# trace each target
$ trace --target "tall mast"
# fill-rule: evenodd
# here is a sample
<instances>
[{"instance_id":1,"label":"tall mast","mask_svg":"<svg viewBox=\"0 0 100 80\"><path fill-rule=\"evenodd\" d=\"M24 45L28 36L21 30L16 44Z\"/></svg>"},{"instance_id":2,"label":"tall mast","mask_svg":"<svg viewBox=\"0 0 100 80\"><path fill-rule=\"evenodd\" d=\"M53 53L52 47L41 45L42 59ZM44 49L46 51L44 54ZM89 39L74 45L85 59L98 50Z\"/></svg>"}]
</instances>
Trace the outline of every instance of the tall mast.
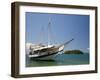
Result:
<instances>
[{"instance_id":1,"label":"tall mast","mask_svg":"<svg viewBox=\"0 0 100 80\"><path fill-rule=\"evenodd\" d=\"M48 29L48 34L47 32L48 36L48 47L50 44L50 32L51 22L51 18L49 18Z\"/></svg>"}]
</instances>

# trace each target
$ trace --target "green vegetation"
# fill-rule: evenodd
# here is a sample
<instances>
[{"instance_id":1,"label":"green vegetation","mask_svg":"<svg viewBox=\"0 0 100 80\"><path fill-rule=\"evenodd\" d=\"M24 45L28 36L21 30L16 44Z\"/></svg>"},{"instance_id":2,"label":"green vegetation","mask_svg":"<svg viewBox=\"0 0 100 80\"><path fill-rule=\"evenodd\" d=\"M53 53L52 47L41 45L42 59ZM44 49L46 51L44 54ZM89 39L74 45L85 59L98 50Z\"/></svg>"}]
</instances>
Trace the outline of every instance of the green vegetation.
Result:
<instances>
[{"instance_id":1,"label":"green vegetation","mask_svg":"<svg viewBox=\"0 0 100 80\"><path fill-rule=\"evenodd\" d=\"M67 51L63 52L66 54L85 54L80 50L69 50Z\"/></svg>"}]
</instances>

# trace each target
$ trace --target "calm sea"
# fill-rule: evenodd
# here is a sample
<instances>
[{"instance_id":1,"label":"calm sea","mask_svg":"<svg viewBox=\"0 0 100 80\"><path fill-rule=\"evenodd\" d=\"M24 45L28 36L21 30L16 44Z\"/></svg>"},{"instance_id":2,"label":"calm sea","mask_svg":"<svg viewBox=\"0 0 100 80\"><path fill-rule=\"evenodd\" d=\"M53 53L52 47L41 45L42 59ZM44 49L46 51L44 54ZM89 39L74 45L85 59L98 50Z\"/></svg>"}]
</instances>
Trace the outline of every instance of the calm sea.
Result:
<instances>
[{"instance_id":1,"label":"calm sea","mask_svg":"<svg viewBox=\"0 0 100 80\"><path fill-rule=\"evenodd\" d=\"M43 61L39 60L33 60L29 59L26 55L26 67L34 67L39 66L37 67L46 66L55 66L68 65L76 65L85 64L89 64L89 54L87 53L83 53L85 54L65 54L57 55L54 60L45 61L47 60Z\"/></svg>"}]
</instances>

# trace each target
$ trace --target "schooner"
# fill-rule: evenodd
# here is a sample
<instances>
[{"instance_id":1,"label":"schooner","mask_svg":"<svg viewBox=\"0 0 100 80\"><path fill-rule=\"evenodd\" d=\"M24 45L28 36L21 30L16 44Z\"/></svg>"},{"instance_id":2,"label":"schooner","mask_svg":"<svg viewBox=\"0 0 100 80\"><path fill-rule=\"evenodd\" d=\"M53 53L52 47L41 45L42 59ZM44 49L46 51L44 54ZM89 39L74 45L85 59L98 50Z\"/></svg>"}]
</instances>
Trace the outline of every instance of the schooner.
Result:
<instances>
[{"instance_id":1,"label":"schooner","mask_svg":"<svg viewBox=\"0 0 100 80\"><path fill-rule=\"evenodd\" d=\"M44 60L49 60L54 59L54 57L58 56L56 55L61 55L61 53L58 53L64 50L65 45L69 44L70 42L74 40L75 39L72 39L64 43L59 45L53 44L51 46L50 41L49 34L48 36L48 45L40 44L35 44L35 45L31 43L31 44L28 45L29 49L28 57L30 58ZM50 26L51 22L49 20L48 27L51 27ZM49 28L48 28L48 29L49 29Z\"/></svg>"}]
</instances>

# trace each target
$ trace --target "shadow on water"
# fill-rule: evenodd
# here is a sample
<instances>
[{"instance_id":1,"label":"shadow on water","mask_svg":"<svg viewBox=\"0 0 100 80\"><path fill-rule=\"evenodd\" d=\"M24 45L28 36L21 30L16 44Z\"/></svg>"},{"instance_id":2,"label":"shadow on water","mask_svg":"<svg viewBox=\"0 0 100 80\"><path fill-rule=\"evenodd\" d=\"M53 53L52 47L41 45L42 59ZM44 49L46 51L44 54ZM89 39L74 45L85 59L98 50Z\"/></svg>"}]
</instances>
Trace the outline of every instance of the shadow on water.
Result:
<instances>
[{"instance_id":1,"label":"shadow on water","mask_svg":"<svg viewBox=\"0 0 100 80\"><path fill-rule=\"evenodd\" d=\"M45 62L43 61L48 62L53 62L57 60L46 60L34 59L29 59L32 61Z\"/></svg>"},{"instance_id":2,"label":"shadow on water","mask_svg":"<svg viewBox=\"0 0 100 80\"><path fill-rule=\"evenodd\" d=\"M58 65L58 61L56 59L46 60L35 59L31 58L31 59L27 57L26 58L26 67L34 67L39 66L37 67L47 66Z\"/></svg>"}]
</instances>

